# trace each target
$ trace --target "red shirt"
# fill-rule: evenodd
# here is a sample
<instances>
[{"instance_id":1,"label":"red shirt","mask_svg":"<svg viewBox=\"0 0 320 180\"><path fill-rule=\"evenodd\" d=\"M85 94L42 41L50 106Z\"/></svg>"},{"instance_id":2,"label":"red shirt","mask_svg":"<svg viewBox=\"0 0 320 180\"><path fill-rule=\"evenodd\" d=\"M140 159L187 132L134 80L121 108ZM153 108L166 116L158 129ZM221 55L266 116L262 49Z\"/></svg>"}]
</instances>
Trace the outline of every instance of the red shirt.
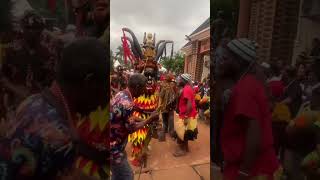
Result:
<instances>
[{"instance_id":1,"label":"red shirt","mask_svg":"<svg viewBox=\"0 0 320 180\"><path fill-rule=\"evenodd\" d=\"M261 129L260 152L249 173L251 176L264 175L272 175L278 167L278 163L273 146L273 142L271 122L271 113L269 109L267 96L263 84L258 81L253 75L245 75L234 87L229 102L224 115L224 124L221 136L222 148L226 164L224 174L226 180L233 180L237 178L240 165L244 156L246 137L246 124L236 120L237 116L242 115L254 120L258 121Z\"/></svg>"},{"instance_id":2,"label":"red shirt","mask_svg":"<svg viewBox=\"0 0 320 180\"><path fill-rule=\"evenodd\" d=\"M179 101L179 116L180 118L184 118L186 114L187 110L187 103L186 99L188 99L192 104L192 110L189 116L187 117L191 117L193 118L197 115L195 99L195 95L193 90L191 86L187 84L188 85L185 85L182 91Z\"/></svg>"},{"instance_id":3,"label":"red shirt","mask_svg":"<svg viewBox=\"0 0 320 180\"><path fill-rule=\"evenodd\" d=\"M282 81L280 80L271 80L268 84L270 88L272 96L277 99L279 99L283 97L284 93L285 87Z\"/></svg>"}]
</instances>

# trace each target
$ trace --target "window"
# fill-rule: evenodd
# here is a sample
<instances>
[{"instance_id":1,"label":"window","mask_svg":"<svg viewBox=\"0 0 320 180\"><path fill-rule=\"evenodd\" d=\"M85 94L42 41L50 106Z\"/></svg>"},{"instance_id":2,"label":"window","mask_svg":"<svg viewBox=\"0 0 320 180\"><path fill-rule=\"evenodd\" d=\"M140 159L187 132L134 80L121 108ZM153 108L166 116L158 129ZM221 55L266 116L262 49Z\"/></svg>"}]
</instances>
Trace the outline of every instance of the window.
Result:
<instances>
[{"instance_id":1,"label":"window","mask_svg":"<svg viewBox=\"0 0 320 180\"><path fill-rule=\"evenodd\" d=\"M315 18L319 19L320 15L320 1L318 0L304 0L302 6L302 16L309 18L315 19Z\"/></svg>"}]
</instances>

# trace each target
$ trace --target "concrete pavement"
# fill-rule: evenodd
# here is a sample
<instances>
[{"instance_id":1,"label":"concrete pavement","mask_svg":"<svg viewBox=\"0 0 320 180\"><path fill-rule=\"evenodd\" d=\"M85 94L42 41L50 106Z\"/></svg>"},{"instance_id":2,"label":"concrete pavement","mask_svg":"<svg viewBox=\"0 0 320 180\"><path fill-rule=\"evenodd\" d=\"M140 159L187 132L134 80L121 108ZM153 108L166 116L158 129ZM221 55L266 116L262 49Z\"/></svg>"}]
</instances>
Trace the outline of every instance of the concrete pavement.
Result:
<instances>
[{"instance_id":1,"label":"concrete pavement","mask_svg":"<svg viewBox=\"0 0 320 180\"><path fill-rule=\"evenodd\" d=\"M210 166L207 162L206 164L190 166L182 166L173 168L158 170L154 170L144 173L143 172L140 176L140 180L191 180L210 180ZM139 180L139 174L135 174L135 180Z\"/></svg>"},{"instance_id":2,"label":"concrete pavement","mask_svg":"<svg viewBox=\"0 0 320 180\"><path fill-rule=\"evenodd\" d=\"M150 149L148 158L147 167L142 169L140 177L140 180L199 180L210 180L210 131L209 126L203 123L199 123L198 127L199 131L198 138L197 140L189 143L189 147L190 151L186 156L176 158L172 154L175 150L177 146L175 142L171 138L167 137L165 142L160 142L156 139L153 139L150 144L151 149ZM135 180L139 180L138 179L140 172L140 167L132 167L135 173ZM130 154L130 144L128 144L127 149L128 154Z\"/></svg>"},{"instance_id":3,"label":"concrete pavement","mask_svg":"<svg viewBox=\"0 0 320 180\"><path fill-rule=\"evenodd\" d=\"M220 170L220 168L216 167L218 166L212 165L211 168L211 180L222 180L222 174Z\"/></svg>"}]
</instances>

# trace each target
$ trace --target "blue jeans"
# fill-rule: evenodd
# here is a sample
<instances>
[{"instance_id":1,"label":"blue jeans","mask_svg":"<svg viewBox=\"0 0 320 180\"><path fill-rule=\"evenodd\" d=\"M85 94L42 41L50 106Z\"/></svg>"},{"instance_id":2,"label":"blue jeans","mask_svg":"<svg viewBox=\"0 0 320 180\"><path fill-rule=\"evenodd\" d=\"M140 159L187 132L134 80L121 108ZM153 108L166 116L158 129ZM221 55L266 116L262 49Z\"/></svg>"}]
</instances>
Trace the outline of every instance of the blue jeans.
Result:
<instances>
[{"instance_id":1,"label":"blue jeans","mask_svg":"<svg viewBox=\"0 0 320 180\"><path fill-rule=\"evenodd\" d=\"M127 157L125 157L122 161L121 163L111 163L111 168L112 176L111 180L133 180L134 178L133 172L128 162Z\"/></svg>"}]
</instances>

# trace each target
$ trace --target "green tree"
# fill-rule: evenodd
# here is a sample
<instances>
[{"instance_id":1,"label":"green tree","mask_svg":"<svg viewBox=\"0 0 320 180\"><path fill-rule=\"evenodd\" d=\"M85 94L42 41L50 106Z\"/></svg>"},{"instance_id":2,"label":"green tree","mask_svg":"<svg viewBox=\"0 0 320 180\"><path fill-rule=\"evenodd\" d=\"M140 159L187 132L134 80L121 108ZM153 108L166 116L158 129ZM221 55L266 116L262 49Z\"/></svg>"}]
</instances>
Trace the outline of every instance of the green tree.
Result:
<instances>
[{"instance_id":1,"label":"green tree","mask_svg":"<svg viewBox=\"0 0 320 180\"><path fill-rule=\"evenodd\" d=\"M123 48L120 44L117 48L117 52L115 54L115 59L119 61L120 64L124 64L124 53Z\"/></svg>"},{"instance_id":2,"label":"green tree","mask_svg":"<svg viewBox=\"0 0 320 180\"><path fill-rule=\"evenodd\" d=\"M114 54L112 50L110 50L110 70L112 73L113 69L115 57Z\"/></svg>"},{"instance_id":3,"label":"green tree","mask_svg":"<svg viewBox=\"0 0 320 180\"><path fill-rule=\"evenodd\" d=\"M177 54L176 52L172 59L168 58L170 57L164 57L160 62L161 65L169 71L171 71L177 74L182 73L184 69L184 55L179 52Z\"/></svg>"},{"instance_id":4,"label":"green tree","mask_svg":"<svg viewBox=\"0 0 320 180\"><path fill-rule=\"evenodd\" d=\"M175 67L174 71L176 74L183 73L184 69L184 55L180 53L177 53L175 56L175 61L174 66L175 64L174 68Z\"/></svg>"},{"instance_id":5,"label":"green tree","mask_svg":"<svg viewBox=\"0 0 320 180\"><path fill-rule=\"evenodd\" d=\"M131 68L131 63L129 59L127 59L127 65L125 62L124 57L124 53L123 48L120 44L117 48L117 52L115 54L115 60L116 60L123 66L127 68Z\"/></svg>"}]
</instances>

